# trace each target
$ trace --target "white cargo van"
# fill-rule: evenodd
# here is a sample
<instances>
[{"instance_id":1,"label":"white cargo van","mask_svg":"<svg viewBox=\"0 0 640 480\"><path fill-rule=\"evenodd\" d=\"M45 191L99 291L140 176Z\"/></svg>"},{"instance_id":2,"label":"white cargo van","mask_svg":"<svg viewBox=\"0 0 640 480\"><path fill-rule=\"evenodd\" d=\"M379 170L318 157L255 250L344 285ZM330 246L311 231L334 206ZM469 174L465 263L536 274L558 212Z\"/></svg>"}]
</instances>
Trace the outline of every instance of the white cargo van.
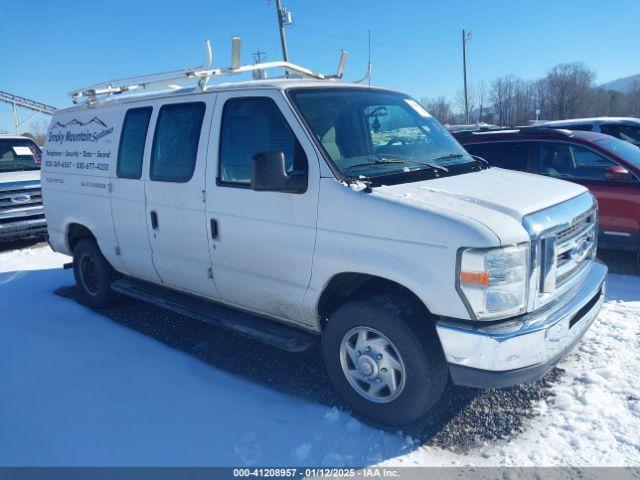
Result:
<instances>
[{"instance_id":1,"label":"white cargo van","mask_svg":"<svg viewBox=\"0 0 640 480\"><path fill-rule=\"evenodd\" d=\"M176 83L176 76L101 85L72 93L78 104L55 113L43 152L43 188L50 243L54 250L72 255L77 284L90 306L107 306L113 292L141 299L288 350L299 351L320 341L326 370L341 398L356 412L385 424L400 425L415 421L441 398L447 382L477 387L501 387L534 380L545 374L575 345L595 319L603 300L606 268L595 261L597 213L595 200L581 185L489 167L482 159L470 156L433 117L411 97L389 90L344 82L286 63L260 65L261 70L279 66L306 77L205 85L215 75L250 70L251 66L184 71L184 79L200 79L198 86L136 94L131 92L157 83Z\"/></svg>"}]
</instances>

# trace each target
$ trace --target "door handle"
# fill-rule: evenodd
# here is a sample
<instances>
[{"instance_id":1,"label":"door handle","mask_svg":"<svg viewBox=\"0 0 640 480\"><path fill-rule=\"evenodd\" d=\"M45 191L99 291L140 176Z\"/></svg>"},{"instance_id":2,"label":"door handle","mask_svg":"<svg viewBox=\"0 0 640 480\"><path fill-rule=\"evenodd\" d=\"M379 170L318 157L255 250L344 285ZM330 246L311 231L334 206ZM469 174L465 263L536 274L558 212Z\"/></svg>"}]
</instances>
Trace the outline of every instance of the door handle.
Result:
<instances>
[{"instance_id":1,"label":"door handle","mask_svg":"<svg viewBox=\"0 0 640 480\"><path fill-rule=\"evenodd\" d=\"M217 220L212 218L210 221L211 231L211 236L213 240L218 239L218 224Z\"/></svg>"},{"instance_id":2,"label":"door handle","mask_svg":"<svg viewBox=\"0 0 640 480\"><path fill-rule=\"evenodd\" d=\"M158 216L156 211L154 210L150 212L150 216L152 229L157 230L159 225L158 220Z\"/></svg>"}]
</instances>

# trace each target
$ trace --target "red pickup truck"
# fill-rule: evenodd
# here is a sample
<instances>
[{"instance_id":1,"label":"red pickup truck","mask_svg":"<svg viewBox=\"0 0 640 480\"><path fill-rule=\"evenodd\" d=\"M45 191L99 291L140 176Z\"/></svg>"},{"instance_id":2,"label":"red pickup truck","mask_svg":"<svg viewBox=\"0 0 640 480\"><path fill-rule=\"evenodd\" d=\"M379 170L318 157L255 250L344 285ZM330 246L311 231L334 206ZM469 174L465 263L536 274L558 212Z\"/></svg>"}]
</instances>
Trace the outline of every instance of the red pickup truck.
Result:
<instances>
[{"instance_id":1,"label":"red pickup truck","mask_svg":"<svg viewBox=\"0 0 640 480\"><path fill-rule=\"evenodd\" d=\"M539 174L579 183L589 188L598 201L600 214L599 225L599 247L606 248L640 251L640 148L612 136L595 132L562 130L537 127L525 127L509 130L461 132L454 135L470 154L485 158L492 166Z\"/></svg>"}]
</instances>

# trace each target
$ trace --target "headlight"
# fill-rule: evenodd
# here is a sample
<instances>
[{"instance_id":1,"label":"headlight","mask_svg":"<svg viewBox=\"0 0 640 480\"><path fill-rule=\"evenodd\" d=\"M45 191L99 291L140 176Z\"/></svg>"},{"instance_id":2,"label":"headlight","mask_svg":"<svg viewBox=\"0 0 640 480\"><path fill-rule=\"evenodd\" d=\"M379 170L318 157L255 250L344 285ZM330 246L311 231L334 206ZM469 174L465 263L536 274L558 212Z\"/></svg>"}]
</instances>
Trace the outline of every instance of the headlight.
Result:
<instances>
[{"instance_id":1,"label":"headlight","mask_svg":"<svg viewBox=\"0 0 640 480\"><path fill-rule=\"evenodd\" d=\"M478 320L493 320L519 314L526 311L529 262L530 256L528 243L511 246L487 249L479 249L471 248L462 250L459 256L457 287L460 293Z\"/></svg>"}]
</instances>

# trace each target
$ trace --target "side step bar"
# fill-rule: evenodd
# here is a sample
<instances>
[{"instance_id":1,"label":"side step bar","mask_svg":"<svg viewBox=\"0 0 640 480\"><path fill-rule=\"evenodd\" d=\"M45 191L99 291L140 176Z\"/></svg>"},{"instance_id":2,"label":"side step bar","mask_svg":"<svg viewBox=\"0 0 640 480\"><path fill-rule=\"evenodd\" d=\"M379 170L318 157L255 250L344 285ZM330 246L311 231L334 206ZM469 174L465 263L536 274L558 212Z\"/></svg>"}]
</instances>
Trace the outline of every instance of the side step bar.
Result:
<instances>
[{"instance_id":1,"label":"side step bar","mask_svg":"<svg viewBox=\"0 0 640 480\"><path fill-rule=\"evenodd\" d=\"M317 343L318 336L309 332L282 324L271 319L233 309L192 295L179 292L167 288L128 278L123 278L115 281L111 286L112 290L123 295L147 302L172 311L254 339L278 348L293 352L300 352L310 348Z\"/></svg>"}]
</instances>

